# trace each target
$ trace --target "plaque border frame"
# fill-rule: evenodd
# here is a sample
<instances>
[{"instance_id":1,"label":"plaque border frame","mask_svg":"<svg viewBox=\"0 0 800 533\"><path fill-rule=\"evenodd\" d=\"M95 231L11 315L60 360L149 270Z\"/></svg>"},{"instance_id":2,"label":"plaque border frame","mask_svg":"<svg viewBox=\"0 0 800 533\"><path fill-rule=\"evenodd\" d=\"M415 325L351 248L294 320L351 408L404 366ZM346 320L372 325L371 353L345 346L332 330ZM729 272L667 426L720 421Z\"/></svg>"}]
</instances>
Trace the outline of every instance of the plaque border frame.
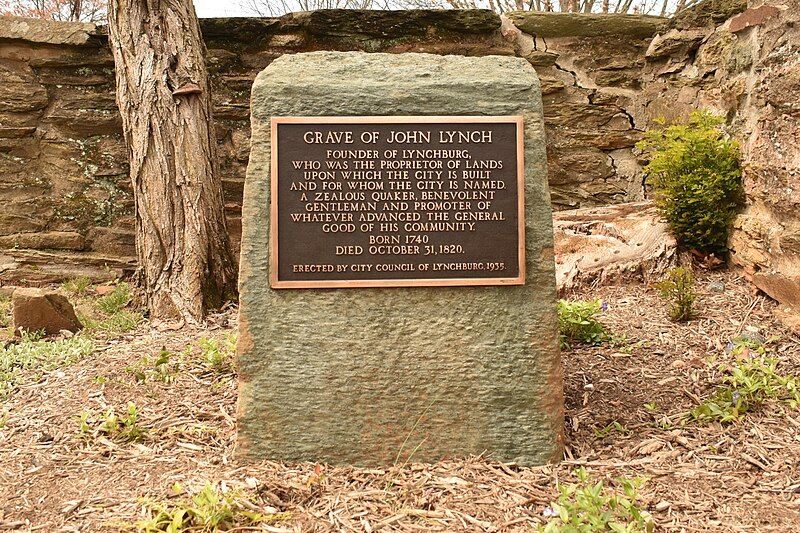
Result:
<instances>
[{"instance_id":1,"label":"plaque border frame","mask_svg":"<svg viewBox=\"0 0 800 533\"><path fill-rule=\"evenodd\" d=\"M524 285L526 272L525 263L525 195L524 142L524 119L522 115L448 116L273 116L270 120L270 217L269 284L272 289L354 288L405 287L458 286L487 286ZM518 214L518 273L517 277L473 278L467 277L455 278L331 280L278 280L278 273L278 146L278 125L283 124L299 124L393 124L426 123L430 124L449 123L512 123L516 125L516 142Z\"/></svg>"}]
</instances>

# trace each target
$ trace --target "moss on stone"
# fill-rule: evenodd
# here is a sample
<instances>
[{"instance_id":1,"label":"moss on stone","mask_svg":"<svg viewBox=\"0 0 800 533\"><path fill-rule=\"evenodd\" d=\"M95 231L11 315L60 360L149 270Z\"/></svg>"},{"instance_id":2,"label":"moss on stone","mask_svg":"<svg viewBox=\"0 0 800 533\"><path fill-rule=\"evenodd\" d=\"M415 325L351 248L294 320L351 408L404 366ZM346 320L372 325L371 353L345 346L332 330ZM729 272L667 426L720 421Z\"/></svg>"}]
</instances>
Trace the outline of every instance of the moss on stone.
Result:
<instances>
[{"instance_id":1,"label":"moss on stone","mask_svg":"<svg viewBox=\"0 0 800 533\"><path fill-rule=\"evenodd\" d=\"M490 36L499 32L501 21L497 14L489 10L404 10L396 11L331 9L292 13L277 18L221 18L201 19L201 27L204 39L210 48L219 48L232 51L266 47L274 36L295 33L305 35L334 49L352 49L355 42L363 49L369 51L385 50L398 45L432 38L432 34L447 35L457 40L459 36L484 34Z\"/></svg>"},{"instance_id":2,"label":"moss on stone","mask_svg":"<svg viewBox=\"0 0 800 533\"><path fill-rule=\"evenodd\" d=\"M715 26L724 22L731 17L747 9L747 0L703 0L703 1L675 16L670 21L670 27L677 29L685 29L709 26Z\"/></svg>"},{"instance_id":3,"label":"moss on stone","mask_svg":"<svg viewBox=\"0 0 800 533\"><path fill-rule=\"evenodd\" d=\"M507 14L519 29L529 34L544 37L584 37L623 36L641 39L649 38L665 28L668 22L667 18L644 15L553 13L529 12L518 11Z\"/></svg>"}]
</instances>

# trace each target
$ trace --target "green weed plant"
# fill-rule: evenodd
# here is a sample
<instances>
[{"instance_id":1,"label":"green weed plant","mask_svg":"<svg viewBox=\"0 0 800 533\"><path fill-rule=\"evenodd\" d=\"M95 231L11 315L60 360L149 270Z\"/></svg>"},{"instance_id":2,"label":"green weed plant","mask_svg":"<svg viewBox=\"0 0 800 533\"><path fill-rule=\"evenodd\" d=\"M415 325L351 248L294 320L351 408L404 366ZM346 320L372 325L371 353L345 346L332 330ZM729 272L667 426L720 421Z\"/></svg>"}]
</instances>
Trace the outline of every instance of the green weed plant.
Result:
<instances>
[{"instance_id":1,"label":"green weed plant","mask_svg":"<svg viewBox=\"0 0 800 533\"><path fill-rule=\"evenodd\" d=\"M83 412L78 416L79 433L86 437L97 434L102 434L115 441L122 442L139 442L146 437L147 430L139 425L139 410L134 402L129 401L123 414L118 414L113 407L98 415L88 411Z\"/></svg>"},{"instance_id":2,"label":"green weed plant","mask_svg":"<svg viewBox=\"0 0 800 533\"><path fill-rule=\"evenodd\" d=\"M783 375L777 371L778 359L763 355L747 360L739 362L727 370L721 385L713 396L704 401L690 412L690 419L702 422L719 422L725 424L736 422L745 414L760 407L769 401L784 401L793 409L797 409L800 404L800 379L794 375Z\"/></svg>"},{"instance_id":3,"label":"green weed plant","mask_svg":"<svg viewBox=\"0 0 800 533\"><path fill-rule=\"evenodd\" d=\"M163 347L155 357L145 356L136 363L125 368L125 371L133 375L136 381L140 382L151 381L159 381L165 383L171 383L175 381L180 370L180 362L173 353Z\"/></svg>"},{"instance_id":4,"label":"green weed plant","mask_svg":"<svg viewBox=\"0 0 800 533\"><path fill-rule=\"evenodd\" d=\"M200 339L198 344L200 348L202 361L206 368L215 373L224 373L232 370L232 362L236 347L236 334L230 334L219 340L206 338Z\"/></svg>"},{"instance_id":5,"label":"green weed plant","mask_svg":"<svg viewBox=\"0 0 800 533\"><path fill-rule=\"evenodd\" d=\"M151 517L137 523L137 530L142 533L167 533L234 531L260 530L260 526L273 524L290 519L291 514L287 513L262 513L251 510L256 507L250 498L238 491L224 492L207 483L203 489L187 498L174 501L159 502L147 499L142 501ZM172 489L177 495L184 491L177 483Z\"/></svg>"},{"instance_id":6,"label":"green weed plant","mask_svg":"<svg viewBox=\"0 0 800 533\"><path fill-rule=\"evenodd\" d=\"M665 279L656 284L656 288L660 291L662 298L669 302L668 315L671 320L675 322L684 322L690 320L694 315L694 305L696 298L695 282L691 271L682 267L678 267L669 270L666 275Z\"/></svg>"},{"instance_id":7,"label":"green weed plant","mask_svg":"<svg viewBox=\"0 0 800 533\"><path fill-rule=\"evenodd\" d=\"M647 533L654 530L654 522L649 513L642 508L638 492L645 480L639 478L632 479L622 478L615 479L613 486L606 486L603 480L591 482L587 471L582 467L574 472L580 482L573 484L559 484L559 496L544 513L551 519L539 529L540 533L597 533L601 532L630 533Z\"/></svg>"},{"instance_id":8,"label":"green weed plant","mask_svg":"<svg viewBox=\"0 0 800 533\"><path fill-rule=\"evenodd\" d=\"M22 381L22 371L32 371L37 375L66 365L70 365L91 354L94 346L92 340L88 337L80 334L69 338L52 341L44 340L42 334L38 332L29 333L25 332L17 343L10 343L5 346L0 345L0 399L5 399Z\"/></svg>"},{"instance_id":9,"label":"green weed plant","mask_svg":"<svg viewBox=\"0 0 800 533\"><path fill-rule=\"evenodd\" d=\"M567 301L562 299L558 303L558 317L561 347L568 350L575 344L582 344L597 345L610 340L610 336L606 331L605 326L596 318L603 311L603 304L598 300L585 301L581 300Z\"/></svg>"},{"instance_id":10,"label":"green weed plant","mask_svg":"<svg viewBox=\"0 0 800 533\"><path fill-rule=\"evenodd\" d=\"M80 296L85 294L91 285L91 278L83 276L85 277L77 277L64 281L61 285L62 290L72 295Z\"/></svg>"},{"instance_id":11,"label":"green weed plant","mask_svg":"<svg viewBox=\"0 0 800 533\"><path fill-rule=\"evenodd\" d=\"M131 290L129 284L124 282L119 282L114 288L112 292L97 299L97 307L105 313L109 315L113 315L121 311L131 300Z\"/></svg>"},{"instance_id":12,"label":"green weed plant","mask_svg":"<svg viewBox=\"0 0 800 533\"><path fill-rule=\"evenodd\" d=\"M132 293L129 283L119 282L112 292L89 302L89 307L78 316L88 331L102 333L110 336L119 335L135 329L142 319L141 313L127 308L132 298Z\"/></svg>"}]
</instances>

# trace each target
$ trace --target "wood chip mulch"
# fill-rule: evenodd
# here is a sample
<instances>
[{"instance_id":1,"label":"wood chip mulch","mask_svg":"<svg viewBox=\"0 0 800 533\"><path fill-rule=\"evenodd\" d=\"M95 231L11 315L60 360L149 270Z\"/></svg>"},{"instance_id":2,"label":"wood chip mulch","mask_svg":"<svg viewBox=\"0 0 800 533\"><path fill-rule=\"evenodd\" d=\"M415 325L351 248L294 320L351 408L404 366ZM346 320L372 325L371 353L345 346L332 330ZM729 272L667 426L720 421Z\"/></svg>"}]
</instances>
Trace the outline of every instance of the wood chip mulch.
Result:
<instances>
[{"instance_id":1,"label":"wood chip mulch","mask_svg":"<svg viewBox=\"0 0 800 533\"><path fill-rule=\"evenodd\" d=\"M557 483L575 482L574 469L583 465L595 480L642 476L647 480L641 491L642 505L652 513L659 531L793 531L800 525L800 411L775 402L731 425L684 423L684 414L713 392L721 377L720 366L734 360L725 345L741 333L775 339L770 346L782 372L800 374L800 339L773 319L774 303L754 292L734 271L698 275L698 317L687 324L673 324L665 317L665 307L655 290L638 283L585 289L574 297L603 299L611 308L601 318L622 342L598 347L580 347L564 353L567 404L565 461L558 465L526 469L480 457L431 464L413 464L377 469L266 462L244 466L234 460L236 381L233 373L211 373L196 357L200 337L223 338L235 325L234 311L215 317L204 331L156 331L144 325L131 334L99 342L93 356L22 383L0 410L0 505L0 530L100 532L130 529L143 515L142 497L169 501L174 483L196 491L208 482L251 494L257 507L265 512L287 512L289 519L262 527L264 531L532 531L547 519L542 514L557 495ZM78 431L78 415L85 410L97 413L114 406L121 413L128 401L135 401L148 436L140 443L124 444L96 434L87 437ZM181 362L173 381L137 380L128 368L146 356L155 357L163 347L180 356Z\"/></svg>"}]
</instances>

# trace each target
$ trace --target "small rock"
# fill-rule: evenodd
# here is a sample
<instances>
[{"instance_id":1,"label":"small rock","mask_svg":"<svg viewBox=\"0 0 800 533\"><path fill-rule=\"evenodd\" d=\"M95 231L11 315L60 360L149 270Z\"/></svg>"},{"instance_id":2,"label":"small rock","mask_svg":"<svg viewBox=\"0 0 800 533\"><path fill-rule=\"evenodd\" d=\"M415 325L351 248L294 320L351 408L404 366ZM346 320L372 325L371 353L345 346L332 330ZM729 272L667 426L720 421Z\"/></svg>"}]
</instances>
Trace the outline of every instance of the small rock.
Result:
<instances>
[{"instance_id":1,"label":"small rock","mask_svg":"<svg viewBox=\"0 0 800 533\"><path fill-rule=\"evenodd\" d=\"M111 293L115 290L115 287L111 285L100 285L95 288L95 293L100 296L104 296Z\"/></svg>"},{"instance_id":2,"label":"small rock","mask_svg":"<svg viewBox=\"0 0 800 533\"><path fill-rule=\"evenodd\" d=\"M768 5L764 5L760 7L748 9L732 18L730 21L729 31L733 33L737 33L747 28L760 25L781 12L778 7Z\"/></svg>"},{"instance_id":3,"label":"small rock","mask_svg":"<svg viewBox=\"0 0 800 533\"><path fill-rule=\"evenodd\" d=\"M737 338L737 340L749 341L751 343L761 346L766 342L766 338L762 334L757 331L752 331L748 326Z\"/></svg>"},{"instance_id":4,"label":"small rock","mask_svg":"<svg viewBox=\"0 0 800 533\"><path fill-rule=\"evenodd\" d=\"M795 333L800 335L800 313L788 307L782 307L774 310L775 315L781 323Z\"/></svg>"},{"instance_id":5,"label":"small rock","mask_svg":"<svg viewBox=\"0 0 800 533\"><path fill-rule=\"evenodd\" d=\"M683 30L672 29L663 35L659 34L654 37L645 53L645 57L651 60L661 58L672 56L676 58L683 56L697 49L702 41L708 36L709 32L703 29Z\"/></svg>"},{"instance_id":6,"label":"small rock","mask_svg":"<svg viewBox=\"0 0 800 533\"><path fill-rule=\"evenodd\" d=\"M712 292L720 293L724 293L726 289L725 283L717 281L713 281L708 284L708 289Z\"/></svg>"},{"instance_id":7,"label":"small rock","mask_svg":"<svg viewBox=\"0 0 800 533\"><path fill-rule=\"evenodd\" d=\"M34 288L18 288L13 292L12 299L13 326L16 335L20 335L22 330L33 332L43 330L47 336L59 334L63 329L75 333L83 328L75 313L74 309L67 298L57 292Z\"/></svg>"},{"instance_id":8,"label":"small rock","mask_svg":"<svg viewBox=\"0 0 800 533\"><path fill-rule=\"evenodd\" d=\"M534 50L524 57L534 66L546 67L551 66L555 64L559 54L549 52Z\"/></svg>"},{"instance_id":9,"label":"small rock","mask_svg":"<svg viewBox=\"0 0 800 533\"><path fill-rule=\"evenodd\" d=\"M671 507L671 503L665 500L662 500L662 501L656 504L655 509L657 511L662 512L670 508Z\"/></svg>"},{"instance_id":10,"label":"small rock","mask_svg":"<svg viewBox=\"0 0 800 533\"><path fill-rule=\"evenodd\" d=\"M677 369L680 368L684 368L687 364L682 360L675 360L670 366Z\"/></svg>"}]
</instances>

